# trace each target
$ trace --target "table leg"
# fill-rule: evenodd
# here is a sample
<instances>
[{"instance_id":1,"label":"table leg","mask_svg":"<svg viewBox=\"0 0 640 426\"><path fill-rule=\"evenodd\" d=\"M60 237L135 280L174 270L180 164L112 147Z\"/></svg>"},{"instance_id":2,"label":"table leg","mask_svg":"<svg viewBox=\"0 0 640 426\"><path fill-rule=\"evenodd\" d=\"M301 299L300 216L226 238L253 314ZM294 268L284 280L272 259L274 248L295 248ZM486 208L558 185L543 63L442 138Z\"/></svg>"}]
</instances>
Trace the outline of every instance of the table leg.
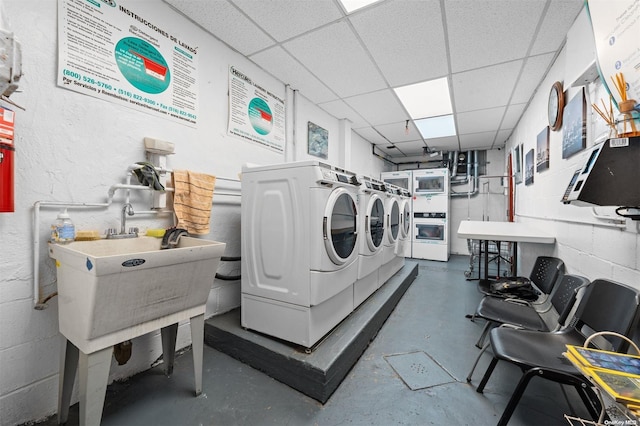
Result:
<instances>
[{"instance_id":1,"label":"table leg","mask_svg":"<svg viewBox=\"0 0 640 426\"><path fill-rule=\"evenodd\" d=\"M71 399L76 373L78 367L79 353L78 348L70 342L63 336L61 336L60 366L59 377L58 410L58 424L63 424L67 422Z\"/></svg>"},{"instance_id":2,"label":"table leg","mask_svg":"<svg viewBox=\"0 0 640 426\"><path fill-rule=\"evenodd\" d=\"M484 240L484 279L488 281L489 277L488 271L489 263L489 258L488 260L489 253L489 249L488 245L489 241L488 240Z\"/></svg>"},{"instance_id":3,"label":"table leg","mask_svg":"<svg viewBox=\"0 0 640 426\"><path fill-rule=\"evenodd\" d=\"M513 247L513 259L511 264L511 268L512 276L517 276L517 267L518 249L518 244L517 242L513 242L514 246Z\"/></svg>"},{"instance_id":4,"label":"table leg","mask_svg":"<svg viewBox=\"0 0 640 426\"><path fill-rule=\"evenodd\" d=\"M195 396L201 395L202 389L203 353L204 343L204 314L191 318L190 322L192 342L192 348L195 382Z\"/></svg>"},{"instance_id":5,"label":"table leg","mask_svg":"<svg viewBox=\"0 0 640 426\"><path fill-rule=\"evenodd\" d=\"M99 425L101 420L108 379L111 363L113 348L109 347L90 354L85 354L80 351L79 363L80 410L80 424L85 425Z\"/></svg>"}]
</instances>

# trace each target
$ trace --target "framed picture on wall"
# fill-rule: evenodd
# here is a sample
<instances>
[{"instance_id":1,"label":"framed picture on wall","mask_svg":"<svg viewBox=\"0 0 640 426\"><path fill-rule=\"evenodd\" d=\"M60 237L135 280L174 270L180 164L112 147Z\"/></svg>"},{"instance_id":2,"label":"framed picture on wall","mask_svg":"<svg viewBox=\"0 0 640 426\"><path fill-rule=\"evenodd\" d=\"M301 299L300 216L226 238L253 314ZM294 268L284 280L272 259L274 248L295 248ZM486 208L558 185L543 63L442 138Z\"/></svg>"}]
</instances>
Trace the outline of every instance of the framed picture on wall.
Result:
<instances>
[{"instance_id":1,"label":"framed picture on wall","mask_svg":"<svg viewBox=\"0 0 640 426\"><path fill-rule=\"evenodd\" d=\"M308 154L324 159L328 159L328 131L325 129L311 122L308 122Z\"/></svg>"},{"instance_id":2,"label":"framed picture on wall","mask_svg":"<svg viewBox=\"0 0 640 426\"><path fill-rule=\"evenodd\" d=\"M522 160L521 149L522 151L521 145L517 144L513 149L512 155L513 161L513 169L514 179L516 184L522 183Z\"/></svg>"},{"instance_id":3,"label":"framed picture on wall","mask_svg":"<svg viewBox=\"0 0 640 426\"><path fill-rule=\"evenodd\" d=\"M563 160L568 158L586 148L586 110L584 88L581 88L580 92L575 96L571 100L565 107L563 113L562 132L563 130L562 155Z\"/></svg>"},{"instance_id":4,"label":"framed picture on wall","mask_svg":"<svg viewBox=\"0 0 640 426\"><path fill-rule=\"evenodd\" d=\"M534 180L534 150L532 149L527 152L525 159L525 185L529 185L533 184Z\"/></svg>"},{"instance_id":5,"label":"framed picture on wall","mask_svg":"<svg viewBox=\"0 0 640 426\"><path fill-rule=\"evenodd\" d=\"M536 165L536 170L538 173L549 168L549 139L550 129L547 125L544 130L540 132L537 136Z\"/></svg>"}]
</instances>

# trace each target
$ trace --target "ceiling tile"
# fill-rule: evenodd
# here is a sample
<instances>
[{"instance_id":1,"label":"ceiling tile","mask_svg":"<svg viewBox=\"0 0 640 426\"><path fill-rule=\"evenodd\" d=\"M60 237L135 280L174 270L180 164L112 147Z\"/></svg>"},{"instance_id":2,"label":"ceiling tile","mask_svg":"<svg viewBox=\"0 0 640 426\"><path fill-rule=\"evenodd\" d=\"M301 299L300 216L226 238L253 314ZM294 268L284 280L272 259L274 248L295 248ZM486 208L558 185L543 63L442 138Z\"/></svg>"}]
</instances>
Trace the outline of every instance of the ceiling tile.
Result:
<instances>
[{"instance_id":1,"label":"ceiling tile","mask_svg":"<svg viewBox=\"0 0 640 426\"><path fill-rule=\"evenodd\" d=\"M276 46L271 48L250 56L250 59L286 84L289 84L293 89L297 89L308 99L315 103L325 102L337 99L337 95L332 92L305 68L279 46Z\"/></svg>"},{"instance_id":2,"label":"ceiling tile","mask_svg":"<svg viewBox=\"0 0 640 426\"><path fill-rule=\"evenodd\" d=\"M385 154L389 157L393 158L396 157L401 157L405 156L394 147L392 149L385 145L376 145L374 149L378 152L380 151Z\"/></svg>"},{"instance_id":3,"label":"ceiling tile","mask_svg":"<svg viewBox=\"0 0 640 426\"><path fill-rule=\"evenodd\" d=\"M456 0L444 2L448 28L452 72L459 72L484 66L523 58L531 45L539 19L542 13L546 0L511 1L507 0L481 0L467 1Z\"/></svg>"},{"instance_id":4,"label":"ceiling tile","mask_svg":"<svg viewBox=\"0 0 640 426\"><path fill-rule=\"evenodd\" d=\"M505 111L506 107L495 108L461 113L457 115L457 127L459 135L489 131L497 129L501 121Z\"/></svg>"},{"instance_id":5,"label":"ceiling tile","mask_svg":"<svg viewBox=\"0 0 640 426\"><path fill-rule=\"evenodd\" d=\"M361 95L345 98L345 102L361 114L363 118L367 120L372 125L388 124L409 119L407 114L395 95L391 89L387 89Z\"/></svg>"},{"instance_id":6,"label":"ceiling tile","mask_svg":"<svg viewBox=\"0 0 640 426\"><path fill-rule=\"evenodd\" d=\"M518 60L502 64L460 73L453 74L452 79L455 107L456 112L462 112L507 105L510 98L523 62L522 60Z\"/></svg>"},{"instance_id":7,"label":"ceiling tile","mask_svg":"<svg viewBox=\"0 0 640 426\"><path fill-rule=\"evenodd\" d=\"M515 128L524 111L527 104L525 102L520 104L511 104L507 109L501 124L501 129L511 129Z\"/></svg>"},{"instance_id":8,"label":"ceiling tile","mask_svg":"<svg viewBox=\"0 0 640 426\"><path fill-rule=\"evenodd\" d=\"M553 53L543 55L528 57L520 78L517 83L511 100L512 103L524 103L528 102L546 74L554 57Z\"/></svg>"},{"instance_id":9,"label":"ceiling tile","mask_svg":"<svg viewBox=\"0 0 640 426\"><path fill-rule=\"evenodd\" d=\"M406 120L398 122L384 125L375 126L375 129L383 135L390 141L394 143L401 142L405 142L419 139L422 140L420 134L411 120L408 124L408 133L406 128L407 126Z\"/></svg>"},{"instance_id":10,"label":"ceiling tile","mask_svg":"<svg viewBox=\"0 0 640 426\"><path fill-rule=\"evenodd\" d=\"M303 65L341 97L345 97L382 89L387 87L382 77L346 22L340 22L322 28L283 44L284 48L298 58Z\"/></svg>"},{"instance_id":11,"label":"ceiling tile","mask_svg":"<svg viewBox=\"0 0 640 426\"><path fill-rule=\"evenodd\" d=\"M506 144L506 142L511 135L513 131L514 130L511 129L507 130L502 130L498 131L493 148L504 147Z\"/></svg>"},{"instance_id":12,"label":"ceiling tile","mask_svg":"<svg viewBox=\"0 0 640 426\"><path fill-rule=\"evenodd\" d=\"M368 123L356 112L342 100L336 100L328 102L319 104L320 107L330 114L338 119L348 119L352 123L351 125L352 129L360 128L365 127L370 127Z\"/></svg>"},{"instance_id":13,"label":"ceiling tile","mask_svg":"<svg viewBox=\"0 0 640 426\"><path fill-rule=\"evenodd\" d=\"M386 139L372 127L365 127L361 128L354 128L354 131L362 137L372 143L376 145L389 145L391 142Z\"/></svg>"},{"instance_id":14,"label":"ceiling tile","mask_svg":"<svg viewBox=\"0 0 640 426\"><path fill-rule=\"evenodd\" d=\"M343 14L339 7L331 0L302 1L298 0L269 0L268 2L252 0L231 0L252 19L260 24L262 28L275 39L280 42L309 31L341 18Z\"/></svg>"},{"instance_id":15,"label":"ceiling tile","mask_svg":"<svg viewBox=\"0 0 640 426\"><path fill-rule=\"evenodd\" d=\"M582 9L584 4L584 0L562 0L560 1L552 1L546 13L536 39L532 47L530 54L535 56L541 53L556 52L562 45L571 26Z\"/></svg>"},{"instance_id":16,"label":"ceiling tile","mask_svg":"<svg viewBox=\"0 0 640 426\"><path fill-rule=\"evenodd\" d=\"M425 142L431 149L435 150L452 151L456 151L460 149L458 136L451 136L449 137L430 139Z\"/></svg>"},{"instance_id":17,"label":"ceiling tile","mask_svg":"<svg viewBox=\"0 0 640 426\"><path fill-rule=\"evenodd\" d=\"M226 1L190 0L164 0L169 4L184 14L222 41L245 56L268 47L274 44L273 40L241 12L236 9L233 5Z\"/></svg>"},{"instance_id":18,"label":"ceiling tile","mask_svg":"<svg viewBox=\"0 0 640 426\"><path fill-rule=\"evenodd\" d=\"M463 150L488 149L492 147L496 134L495 130L488 132L472 133L470 134L460 135L460 143Z\"/></svg>"},{"instance_id":19,"label":"ceiling tile","mask_svg":"<svg viewBox=\"0 0 640 426\"><path fill-rule=\"evenodd\" d=\"M395 87L444 76L448 73L448 66L440 4L438 0L428 0L426 1L389 1L349 18L357 32L391 86Z\"/></svg>"}]
</instances>

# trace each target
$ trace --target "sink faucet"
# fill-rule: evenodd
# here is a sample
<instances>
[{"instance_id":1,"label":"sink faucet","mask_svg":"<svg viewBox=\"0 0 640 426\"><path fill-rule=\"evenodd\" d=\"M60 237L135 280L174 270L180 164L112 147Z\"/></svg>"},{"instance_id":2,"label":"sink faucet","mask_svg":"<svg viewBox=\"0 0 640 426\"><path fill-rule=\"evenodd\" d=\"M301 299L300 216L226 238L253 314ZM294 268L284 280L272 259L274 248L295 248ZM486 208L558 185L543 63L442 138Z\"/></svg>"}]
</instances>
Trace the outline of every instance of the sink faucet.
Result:
<instances>
[{"instance_id":1,"label":"sink faucet","mask_svg":"<svg viewBox=\"0 0 640 426\"><path fill-rule=\"evenodd\" d=\"M131 203L127 203L123 206L121 214L121 226L120 235L125 235L126 233L126 215L133 216L134 212Z\"/></svg>"},{"instance_id":2,"label":"sink faucet","mask_svg":"<svg viewBox=\"0 0 640 426\"><path fill-rule=\"evenodd\" d=\"M131 228L128 233L126 230L126 215L133 216L134 214L133 208L130 203L126 203L123 207L121 211L121 226L120 233L116 235L116 229L109 229L107 232L107 238L112 239L133 238L138 236L138 228Z\"/></svg>"}]
</instances>

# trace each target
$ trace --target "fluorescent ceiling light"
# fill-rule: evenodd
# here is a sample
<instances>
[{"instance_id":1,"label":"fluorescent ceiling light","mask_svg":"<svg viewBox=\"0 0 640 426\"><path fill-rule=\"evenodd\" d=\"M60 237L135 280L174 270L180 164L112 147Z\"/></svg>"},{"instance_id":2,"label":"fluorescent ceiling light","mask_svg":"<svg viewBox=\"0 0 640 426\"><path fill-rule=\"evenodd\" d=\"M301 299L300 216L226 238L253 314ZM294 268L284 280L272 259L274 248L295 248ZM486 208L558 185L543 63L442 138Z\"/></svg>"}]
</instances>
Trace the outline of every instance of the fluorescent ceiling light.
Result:
<instances>
[{"instance_id":1,"label":"fluorescent ceiling light","mask_svg":"<svg viewBox=\"0 0 640 426\"><path fill-rule=\"evenodd\" d=\"M447 77L444 77L439 79L427 81L397 88L393 89L411 117L415 119L453 114Z\"/></svg>"},{"instance_id":2,"label":"fluorescent ceiling light","mask_svg":"<svg viewBox=\"0 0 640 426\"><path fill-rule=\"evenodd\" d=\"M378 1L380 0L340 0L343 6L347 13L348 14L352 13L354 11L369 5Z\"/></svg>"},{"instance_id":3,"label":"fluorescent ceiling light","mask_svg":"<svg viewBox=\"0 0 640 426\"><path fill-rule=\"evenodd\" d=\"M456 134L455 124L453 119L453 115L443 115L445 116L432 117L413 121L424 139L429 139L452 136Z\"/></svg>"}]
</instances>

